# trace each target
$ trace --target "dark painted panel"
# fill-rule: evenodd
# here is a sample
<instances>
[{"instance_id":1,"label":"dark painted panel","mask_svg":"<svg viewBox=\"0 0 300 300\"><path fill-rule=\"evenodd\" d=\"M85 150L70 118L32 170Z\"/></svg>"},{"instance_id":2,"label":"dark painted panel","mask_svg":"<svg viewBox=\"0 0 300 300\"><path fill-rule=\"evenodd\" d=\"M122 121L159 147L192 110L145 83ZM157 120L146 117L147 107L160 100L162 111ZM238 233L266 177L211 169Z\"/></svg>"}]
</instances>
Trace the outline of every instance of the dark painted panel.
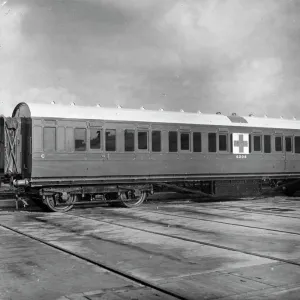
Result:
<instances>
[{"instance_id":1,"label":"dark painted panel","mask_svg":"<svg viewBox=\"0 0 300 300\"><path fill-rule=\"evenodd\" d=\"M88 154L82 153L74 153L72 154L45 154L45 158L41 158L41 154L34 154L36 158L33 163L34 177L79 176L95 176L136 175L189 174L220 174L224 173L228 174L241 173L247 174L256 173L276 173L284 171L285 163L282 155L269 155L257 154L247 155L247 159L237 158L233 154L224 155L206 154L204 155L168 153L170 154L143 154L111 153L107 154L101 153ZM300 155L294 163L290 162L286 171L291 172L300 171Z\"/></svg>"},{"instance_id":2,"label":"dark painted panel","mask_svg":"<svg viewBox=\"0 0 300 300\"><path fill-rule=\"evenodd\" d=\"M215 126L211 125L203 126L198 125L184 126L184 129L202 133L202 153L168 153L168 130L177 131L181 127L177 125L159 124L151 125L152 129L160 129L162 132L162 153L156 153L141 152L131 153L124 153L124 128L134 128L150 124L121 122L103 122L103 131L105 128L117 130L117 152L104 152L98 151L77 153L79 152L74 152L74 142L73 127L78 127L85 128L88 123L87 121L58 120L58 125L62 128L66 127L66 152L60 153L43 153L40 145L33 157L34 157L33 168L33 177L82 176L148 175L177 174L204 174L241 173L245 174L264 173L276 173L283 172L285 168L287 172L293 172L300 171L300 155L288 154L286 162L284 158L284 153L272 154L264 155L251 153L245 158L240 158L230 153L219 154L213 153L207 153L207 133L228 129L228 126ZM230 127L230 132L250 133L254 130L250 128ZM274 129L263 130L263 133L270 134L274 134ZM283 130L283 133L287 133L291 136L295 131ZM42 141L41 133L37 132L35 137L36 141L40 135ZM180 149L180 137L178 140L178 149ZM102 124L102 120L96 123Z\"/></svg>"}]
</instances>

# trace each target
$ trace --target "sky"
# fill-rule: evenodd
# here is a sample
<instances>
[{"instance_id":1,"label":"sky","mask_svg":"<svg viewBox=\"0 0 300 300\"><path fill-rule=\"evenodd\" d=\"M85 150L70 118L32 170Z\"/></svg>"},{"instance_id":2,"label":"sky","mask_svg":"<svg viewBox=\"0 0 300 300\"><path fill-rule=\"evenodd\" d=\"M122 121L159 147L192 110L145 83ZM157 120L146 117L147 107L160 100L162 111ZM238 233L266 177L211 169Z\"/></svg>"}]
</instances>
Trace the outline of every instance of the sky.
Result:
<instances>
[{"instance_id":1,"label":"sky","mask_svg":"<svg viewBox=\"0 0 300 300\"><path fill-rule=\"evenodd\" d=\"M215 113L219 111L227 115L234 112L240 115L254 114L260 116L266 114L271 117L300 117L298 101L300 97L300 1L281 0L93 0L0 0L0 103L0 114L11 115L12 107L19 102L69 103L74 102L79 105L100 105L108 107L119 105L126 108L164 109L174 111L182 110L190 112Z\"/></svg>"}]
</instances>

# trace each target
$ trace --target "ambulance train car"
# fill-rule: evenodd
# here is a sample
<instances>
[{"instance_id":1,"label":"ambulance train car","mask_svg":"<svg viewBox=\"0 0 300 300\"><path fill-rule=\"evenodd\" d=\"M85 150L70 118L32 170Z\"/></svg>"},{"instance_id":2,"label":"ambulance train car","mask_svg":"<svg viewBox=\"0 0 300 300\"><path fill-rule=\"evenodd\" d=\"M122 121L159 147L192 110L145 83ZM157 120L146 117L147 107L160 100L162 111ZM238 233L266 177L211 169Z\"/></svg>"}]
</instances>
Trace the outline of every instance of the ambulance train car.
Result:
<instances>
[{"instance_id":1,"label":"ambulance train car","mask_svg":"<svg viewBox=\"0 0 300 300\"><path fill-rule=\"evenodd\" d=\"M258 118L253 116L243 117L234 114L230 115L158 111L138 109L109 108L54 104L20 103L15 108L10 118L0 118L0 137L1 143L0 160L1 177L3 182L9 182L18 197L28 197L43 207L53 211L68 211L77 202L105 201L114 205L129 207L138 206L159 187L165 186L177 189L197 191L205 195L229 195L233 196L250 195L261 191L262 183L267 183L272 187L282 185L284 192L291 195L297 190L300 173L300 121L293 119Z\"/></svg>"}]
</instances>

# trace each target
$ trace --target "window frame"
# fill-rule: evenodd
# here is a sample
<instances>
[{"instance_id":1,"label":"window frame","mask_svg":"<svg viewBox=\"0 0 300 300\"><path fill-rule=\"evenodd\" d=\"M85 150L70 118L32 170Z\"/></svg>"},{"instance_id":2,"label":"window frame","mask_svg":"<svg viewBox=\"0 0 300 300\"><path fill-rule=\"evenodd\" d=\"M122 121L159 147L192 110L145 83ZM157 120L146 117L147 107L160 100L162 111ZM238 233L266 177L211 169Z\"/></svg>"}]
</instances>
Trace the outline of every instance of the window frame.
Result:
<instances>
[{"instance_id":1,"label":"window frame","mask_svg":"<svg viewBox=\"0 0 300 300\"><path fill-rule=\"evenodd\" d=\"M168 136L167 134L168 142L168 153L178 153L179 151L179 145L178 130L168 130ZM170 133L176 133L176 151L170 151Z\"/></svg>"},{"instance_id":2,"label":"window frame","mask_svg":"<svg viewBox=\"0 0 300 300\"><path fill-rule=\"evenodd\" d=\"M89 129L89 137L88 135L89 144L88 142L89 147L89 151L94 152L103 152L104 148L103 133L104 131L102 126L91 126ZM94 129L100 130L100 148L95 149L91 148L91 130Z\"/></svg>"},{"instance_id":3,"label":"window frame","mask_svg":"<svg viewBox=\"0 0 300 300\"><path fill-rule=\"evenodd\" d=\"M149 146L149 151L153 153L161 153L162 151L162 130L157 129L153 129L149 132L151 132L151 149ZM153 151L153 132L159 132L160 134L159 133L160 141L159 139L160 143L160 148L159 146L160 150L158 151Z\"/></svg>"},{"instance_id":4,"label":"window frame","mask_svg":"<svg viewBox=\"0 0 300 300\"><path fill-rule=\"evenodd\" d=\"M263 154L271 154L272 152L272 134L263 134ZM270 151L268 152L266 152L265 145L265 139L268 135L269 139L269 147Z\"/></svg>"},{"instance_id":5,"label":"window frame","mask_svg":"<svg viewBox=\"0 0 300 300\"><path fill-rule=\"evenodd\" d=\"M275 134L274 137L274 152L277 153L283 153L284 151L284 136L281 134ZM277 138L281 138L281 150L276 150L276 140Z\"/></svg>"},{"instance_id":6,"label":"window frame","mask_svg":"<svg viewBox=\"0 0 300 300\"><path fill-rule=\"evenodd\" d=\"M252 141L251 145L252 149L251 148L251 153L258 154L264 153L263 152L263 134L261 133L252 133ZM255 150L255 145L254 141L255 137L260 137L260 150Z\"/></svg>"},{"instance_id":7,"label":"window frame","mask_svg":"<svg viewBox=\"0 0 300 300\"><path fill-rule=\"evenodd\" d=\"M294 135L286 135L288 136L284 136L284 151L285 155L287 153L293 154L295 153L294 150ZM291 151L287 151L286 148L286 138L290 138L291 140Z\"/></svg>"},{"instance_id":8,"label":"window frame","mask_svg":"<svg viewBox=\"0 0 300 300\"><path fill-rule=\"evenodd\" d=\"M180 146L178 150L179 150L178 152L186 153L190 153L191 151L191 132L186 130L183 130L179 132L180 141L177 142L179 142L179 146ZM189 148L188 150L184 149L182 149L181 135L183 134L187 134L189 139Z\"/></svg>"},{"instance_id":9,"label":"window frame","mask_svg":"<svg viewBox=\"0 0 300 300\"><path fill-rule=\"evenodd\" d=\"M106 128L102 131L104 131L104 150L105 152L109 152L113 153L117 152L118 141L117 136L117 129L115 128ZM107 143L106 132L109 131L114 131L115 133L115 150L107 150Z\"/></svg>"},{"instance_id":10,"label":"window frame","mask_svg":"<svg viewBox=\"0 0 300 300\"><path fill-rule=\"evenodd\" d=\"M87 133L88 131L86 127L74 127L74 132L73 130L74 134L73 138L74 140L74 152L82 153L83 152L87 152L88 150L88 138ZM76 147L76 135L75 133L77 129L80 130L84 130L85 132L85 150L77 150Z\"/></svg>"},{"instance_id":11,"label":"window frame","mask_svg":"<svg viewBox=\"0 0 300 300\"><path fill-rule=\"evenodd\" d=\"M294 148L293 146L294 152L292 153L296 154L300 154L300 150L299 148L299 152L296 152L296 138L299 138L299 144L300 142L300 135L294 135L294 140L293 138L294 142L293 140ZM300 147L300 145L298 146Z\"/></svg>"},{"instance_id":12,"label":"window frame","mask_svg":"<svg viewBox=\"0 0 300 300\"><path fill-rule=\"evenodd\" d=\"M150 150L150 137L149 133L150 131L149 129L145 129L139 128L136 131L136 152L149 152ZM139 133L141 133L142 132L146 132L147 134L147 149L139 149Z\"/></svg>"},{"instance_id":13,"label":"window frame","mask_svg":"<svg viewBox=\"0 0 300 300\"><path fill-rule=\"evenodd\" d=\"M208 154L212 153L216 153L214 154L218 153L218 133L216 132L207 132L207 152ZM210 134L214 134L215 136L215 151L210 151L210 142L209 138Z\"/></svg>"},{"instance_id":14,"label":"window frame","mask_svg":"<svg viewBox=\"0 0 300 300\"><path fill-rule=\"evenodd\" d=\"M132 128L125 128L123 131L123 139L124 145L123 143L124 149L124 153L135 153L136 151L137 146L136 143L136 129ZM126 136L125 138L126 131L132 131L133 133L133 139L134 137L133 144L133 150L126 150Z\"/></svg>"},{"instance_id":15,"label":"window frame","mask_svg":"<svg viewBox=\"0 0 300 300\"><path fill-rule=\"evenodd\" d=\"M217 137L217 151L215 152L222 153L229 153L229 144L230 140L228 132L218 132ZM220 150L220 137L221 135L226 137L226 150Z\"/></svg>"},{"instance_id":16,"label":"window frame","mask_svg":"<svg viewBox=\"0 0 300 300\"><path fill-rule=\"evenodd\" d=\"M193 153L203 153L203 132L199 131L193 131L191 135L191 140L192 144L191 151ZM200 151L195 151L195 145L194 140L195 142L195 136L193 135L198 134L200 135Z\"/></svg>"}]
</instances>

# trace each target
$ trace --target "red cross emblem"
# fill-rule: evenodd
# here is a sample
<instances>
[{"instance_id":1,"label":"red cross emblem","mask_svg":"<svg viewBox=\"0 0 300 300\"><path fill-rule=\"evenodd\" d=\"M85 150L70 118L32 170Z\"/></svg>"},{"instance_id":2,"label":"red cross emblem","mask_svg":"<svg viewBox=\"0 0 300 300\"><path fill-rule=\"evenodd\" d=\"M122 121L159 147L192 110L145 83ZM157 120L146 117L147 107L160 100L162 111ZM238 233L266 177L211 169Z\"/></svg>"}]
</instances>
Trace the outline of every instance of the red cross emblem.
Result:
<instances>
[{"instance_id":1,"label":"red cross emblem","mask_svg":"<svg viewBox=\"0 0 300 300\"><path fill-rule=\"evenodd\" d=\"M233 153L236 154L249 154L249 136L248 134L240 133L233 133Z\"/></svg>"}]
</instances>

